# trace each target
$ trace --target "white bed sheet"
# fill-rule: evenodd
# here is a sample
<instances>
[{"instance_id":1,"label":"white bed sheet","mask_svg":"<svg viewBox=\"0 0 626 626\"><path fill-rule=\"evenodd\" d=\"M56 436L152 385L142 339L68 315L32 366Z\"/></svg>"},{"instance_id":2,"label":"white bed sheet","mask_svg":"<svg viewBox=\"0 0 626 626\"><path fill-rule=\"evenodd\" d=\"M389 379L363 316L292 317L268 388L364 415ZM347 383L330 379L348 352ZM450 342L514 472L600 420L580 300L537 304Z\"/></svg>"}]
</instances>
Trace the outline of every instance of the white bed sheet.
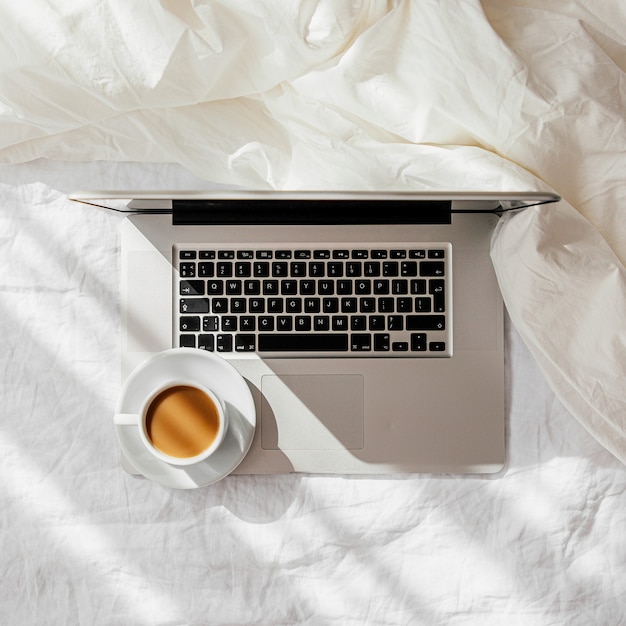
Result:
<instances>
[{"instance_id":1,"label":"white bed sheet","mask_svg":"<svg viewBox=\"0 0 626 626\"><path fill-rule=\"evenodd\" d=\"M0 340L0 530L0 616L5 623L162 624L420 624L621 624L626 602L626 481L624 469L624 354L625 166L624 8L619 3L543 2L385 3L302 2L277 15L274 3L71 3L40 0L3 7L0 46ZM66 194L77 188L210 188L208 180L252 187L554 189L566 199L557 207L508 216L494 241L493 256L513 323L507 323L507 401L509 465L501 479L426 477L231 476L209 488L184 493L123 474L111 419L119 386L119 216L67 202ZM568 329L590 333L572 345ZM40 9L36 20L27 5Z\"/></svg>"},{"instance_id":2,"label":"white bed sheet","mask_svg":"<svg viewBox=\"0 0 626 626\"><path fill-rule=\"evenodd\" d=\"M231 476L210 487L181 493L123 473L111 417L120 385L119 298L119 216L68 201L65 195L78 183L93 187L167 184L179 189L208 186L177 166L109 163L75 164L41 161L19 166L0 166L1 265L0 320L1 353L0 502L2 573L0 613L3 623L26 624L477 624L623 624L626 571L626 478L622 465L578 424L555 396L515 329L507 323L506 348L508 468L500 479L405 476L380 478L291 475L269 477Z\"/></svg>"}]
</instances>

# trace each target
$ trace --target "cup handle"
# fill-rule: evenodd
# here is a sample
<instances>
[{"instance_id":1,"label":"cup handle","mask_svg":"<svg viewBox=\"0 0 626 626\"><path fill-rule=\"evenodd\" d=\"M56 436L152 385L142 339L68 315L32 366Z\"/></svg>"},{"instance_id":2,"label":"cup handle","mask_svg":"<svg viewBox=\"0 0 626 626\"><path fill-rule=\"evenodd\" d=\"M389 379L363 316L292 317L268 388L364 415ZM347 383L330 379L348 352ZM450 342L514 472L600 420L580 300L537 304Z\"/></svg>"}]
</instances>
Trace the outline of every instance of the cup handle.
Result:
<instances>
[{"instance_id":1,"label":"cup handle","mask_svg":"<svg viewBox=\"0 0 626 626\"><path fill-rule=\"evenodd\" d=\"M116 413L114 416L114 423L117 425L133 425L137 426L140 421L140 414L124 413Z\"/></svg>"}]
</instances>

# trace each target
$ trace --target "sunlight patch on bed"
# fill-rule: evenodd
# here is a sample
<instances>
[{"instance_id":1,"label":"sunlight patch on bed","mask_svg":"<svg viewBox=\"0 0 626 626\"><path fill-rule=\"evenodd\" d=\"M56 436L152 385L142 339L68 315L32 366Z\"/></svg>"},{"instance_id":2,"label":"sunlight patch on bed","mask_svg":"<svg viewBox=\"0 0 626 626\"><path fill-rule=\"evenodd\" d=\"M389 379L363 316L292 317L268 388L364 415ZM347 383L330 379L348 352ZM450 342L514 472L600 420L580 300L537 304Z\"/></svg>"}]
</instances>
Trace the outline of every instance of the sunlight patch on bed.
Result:
<instances>
[{"instance_id":1,"label":"sunlight patch on bed","mask_svg":"<svg viewBox=\"0 0 626 626\"><path fill-rule=\"evenodd\" d=\"M3 457L0 481L3 491L8 497L25 514L36 518L36 525L42 534L38 537L40 544L39 551L48 551L60 562L68 561L71 568L78 568L93 585L107 586L106 594L118 598L123 605L125 616L131 616L137 624L151 624L156 619L168 619L180 614L180 608L173 605L164 592L145 577L137 566L128 563L128 559L119 552L113 538L77 506L32 460L27 451L21 446L5 431L0 431L0 447L12 452ZM137 594L137 587L141 588L141 598ZM72 521L65 525L66 520Z\"/></svg>"}]
</instances>

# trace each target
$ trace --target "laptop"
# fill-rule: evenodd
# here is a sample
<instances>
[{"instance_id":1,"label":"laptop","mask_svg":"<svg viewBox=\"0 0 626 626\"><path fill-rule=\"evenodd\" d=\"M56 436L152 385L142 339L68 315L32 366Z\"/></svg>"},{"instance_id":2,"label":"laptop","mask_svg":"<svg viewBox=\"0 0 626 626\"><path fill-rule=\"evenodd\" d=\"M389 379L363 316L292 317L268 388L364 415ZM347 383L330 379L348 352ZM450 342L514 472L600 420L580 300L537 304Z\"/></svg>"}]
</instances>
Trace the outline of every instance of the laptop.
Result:
<instances>
[{"instance_id":1,"label":"laptop","mask_svg":"<svg viewBox=\"0 0 626 626\"><path fill-rule=\"evenodd\" d=\"M246 380L255 402L257 425L251 448L234 473L263 474L297 472L347 474L441 473L448 474L498 474L506 463L503 304L490 258L490 242L501 212L559 200L547 193L358 193L207 191L184 193L78 192L71 199L131 213L123 222L121 236L122 375L126 377L139 363L157 352L176 347L213 351L231 363Z\"/></svg>"}]
</instances>

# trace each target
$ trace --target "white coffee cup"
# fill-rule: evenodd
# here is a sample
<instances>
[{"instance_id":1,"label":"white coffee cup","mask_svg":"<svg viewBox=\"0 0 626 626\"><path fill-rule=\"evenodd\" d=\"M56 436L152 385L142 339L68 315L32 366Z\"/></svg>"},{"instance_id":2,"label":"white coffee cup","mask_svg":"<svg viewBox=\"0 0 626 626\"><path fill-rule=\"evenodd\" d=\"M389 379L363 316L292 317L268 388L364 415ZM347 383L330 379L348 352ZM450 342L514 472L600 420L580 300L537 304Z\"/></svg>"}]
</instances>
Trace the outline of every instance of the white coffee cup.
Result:
<instances>
[{"instance_id":1,"label":"white coffee cup","mask_svg":"<svg viewBox=\"0 0 626 626\"><path fill-rule=\"evenodd\" d=\"M173 465L186 466L204 461L217 451L224 440L228 427L228 415L223 402L214 391L198 383L186 380L173 380L157 387L146 397L138 413L116 413L113 420L116 425L137 426L141 439L147 450L160 460Z\"/></svg>"}]
</instances>

